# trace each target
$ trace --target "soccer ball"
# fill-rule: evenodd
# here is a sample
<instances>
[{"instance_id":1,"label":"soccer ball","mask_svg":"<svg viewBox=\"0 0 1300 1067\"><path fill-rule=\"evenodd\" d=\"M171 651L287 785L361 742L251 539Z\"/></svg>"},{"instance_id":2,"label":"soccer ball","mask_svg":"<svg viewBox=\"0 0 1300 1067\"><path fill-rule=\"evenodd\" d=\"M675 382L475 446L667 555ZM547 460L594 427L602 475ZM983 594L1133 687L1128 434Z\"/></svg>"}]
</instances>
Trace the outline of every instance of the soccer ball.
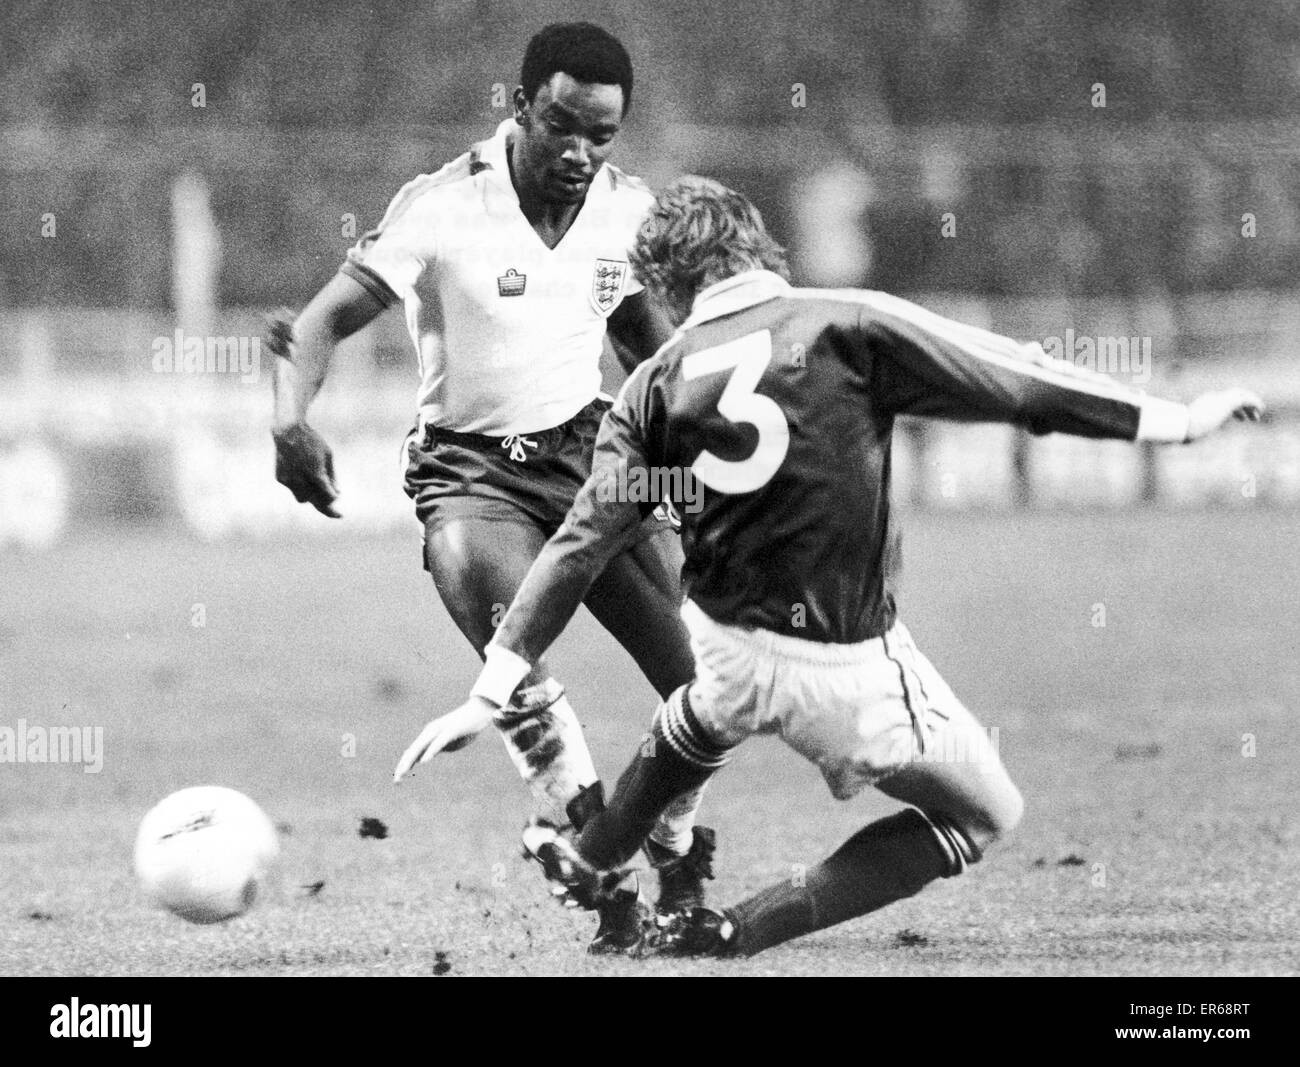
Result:
<instances>
[{"instance_id":1,"label":"soccer ball","mask_svg":"<svg viewBox=\"0 0 1300 1067\"><path fill-rule=\"evenodd\" d=\"M142 820L136 840L134 856L135 870L143 889L154 902L192 923L207 924L229 920L250 910L278 855L279 847L275 827L261 809L248 797L227 787L205 786L183 789L163 799Z\"/></svg>"}]
</instances>

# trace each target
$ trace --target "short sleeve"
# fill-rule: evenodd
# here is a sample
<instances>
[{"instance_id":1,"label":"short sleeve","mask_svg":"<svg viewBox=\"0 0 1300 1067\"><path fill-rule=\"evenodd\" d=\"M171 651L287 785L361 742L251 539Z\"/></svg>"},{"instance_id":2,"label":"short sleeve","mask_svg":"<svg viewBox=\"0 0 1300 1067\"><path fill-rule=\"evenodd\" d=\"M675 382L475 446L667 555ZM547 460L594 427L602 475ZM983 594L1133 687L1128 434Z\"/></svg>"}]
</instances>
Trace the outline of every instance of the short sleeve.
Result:
<instances>
[{"instance_id":1,"label":"short sleeve","mask_svg":"<svg viewBox=\"0 0 1300 1067\"><path fill-rule=\"evenodd\" d=\"M428 222L417 198L422 190L418 179L402 189L391 203L378 227L366 233L348 252L341 269L388 306L404 301L411 294L432 253L431 239L434 229Z\"/></svg>"},{"instance_id":2,"label":"short sleeve","mask_svg":"<svg viewBox=\"0 0 1300 1067\"><path fill-rule=\"evenodd\" d=\"M422 265L410 243L404 240L400 231L380 230L369 233L350 249L341 271L357 281L387 306L402 302L413 289L422 269Z\"/></svg>"}]
</instances>

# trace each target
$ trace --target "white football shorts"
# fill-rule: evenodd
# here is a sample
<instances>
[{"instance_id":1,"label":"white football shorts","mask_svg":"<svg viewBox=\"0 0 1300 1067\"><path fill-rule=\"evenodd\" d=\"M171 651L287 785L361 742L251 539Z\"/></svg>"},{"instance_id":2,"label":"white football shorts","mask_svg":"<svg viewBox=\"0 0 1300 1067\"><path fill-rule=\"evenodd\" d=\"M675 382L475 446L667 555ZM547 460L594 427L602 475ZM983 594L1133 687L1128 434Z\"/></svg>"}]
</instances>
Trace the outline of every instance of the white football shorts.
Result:
<instances>
[{"instance_id":1,"label":"white football shorts","mask_svg":"<svg viewBox=\"0 0 1300 1067\"><path fill-rule=\"evenodd\" d=\"M734 627L714 620L688 599L680 612L689 631L697 675L689 690L690 707L699 723L722 745L734 746L754 734L776 734L820 769L834 797L844 800L917 760L999 760L995 746L924 655L915 646L905 626L897 621L884 636L853 644L832 644L810 641L765 630Z\"/></svg>"}]
</instances>

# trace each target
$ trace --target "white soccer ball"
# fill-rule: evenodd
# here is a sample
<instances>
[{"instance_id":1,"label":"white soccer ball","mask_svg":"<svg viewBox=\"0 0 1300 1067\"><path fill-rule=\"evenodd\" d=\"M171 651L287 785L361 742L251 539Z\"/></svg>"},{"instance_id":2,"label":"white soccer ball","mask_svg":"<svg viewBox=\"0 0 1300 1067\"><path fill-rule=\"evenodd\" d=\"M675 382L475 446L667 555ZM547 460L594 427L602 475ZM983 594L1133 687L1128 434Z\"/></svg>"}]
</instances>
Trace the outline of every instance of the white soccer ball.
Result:
<instances>
[{"instance_id":1,"label":"white soccer ball","mask_svg":"<svg viewBox=\"0 0 1300 1067\"><path fill-rule=\"evenodd\" d=\"M142 819L135 845L135 869L143 889L154 902L190 922L206 924L224 921L246 913L252 906L280 850L275 827L255 802L237 791L225 787L205 786L182 789L164 799Z\"/></svg>"}]
</instances>

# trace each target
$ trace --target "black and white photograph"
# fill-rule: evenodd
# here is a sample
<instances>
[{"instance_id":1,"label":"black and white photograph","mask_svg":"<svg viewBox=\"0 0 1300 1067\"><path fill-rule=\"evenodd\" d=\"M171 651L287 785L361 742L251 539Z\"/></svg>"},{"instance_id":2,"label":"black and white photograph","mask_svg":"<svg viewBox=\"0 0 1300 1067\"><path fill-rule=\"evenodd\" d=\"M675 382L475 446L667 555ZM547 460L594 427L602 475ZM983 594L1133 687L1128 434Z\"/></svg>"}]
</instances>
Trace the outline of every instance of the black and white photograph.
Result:
<instances>
[{"instance_id":1,"label":"black and white photograph","mask_svg":"<svg viewBox=\"0 0 1300 1067\"><path fill-rule=\"evenodd\" d=\"M1109 1047L1160 1040L1239 1045L1265 1032L1246 981L1300 973L1300 8L1289 0L762 0L758 2L4 0L0 34L0 975L25 978L735 977L1215 979L1213 997L1150 984L1089 1021ZM24 1026L50 1038L149 1046L163 1004L60 980ZM927 986L889 986L914 1006Z\"/></svg>"}]
</instances>

